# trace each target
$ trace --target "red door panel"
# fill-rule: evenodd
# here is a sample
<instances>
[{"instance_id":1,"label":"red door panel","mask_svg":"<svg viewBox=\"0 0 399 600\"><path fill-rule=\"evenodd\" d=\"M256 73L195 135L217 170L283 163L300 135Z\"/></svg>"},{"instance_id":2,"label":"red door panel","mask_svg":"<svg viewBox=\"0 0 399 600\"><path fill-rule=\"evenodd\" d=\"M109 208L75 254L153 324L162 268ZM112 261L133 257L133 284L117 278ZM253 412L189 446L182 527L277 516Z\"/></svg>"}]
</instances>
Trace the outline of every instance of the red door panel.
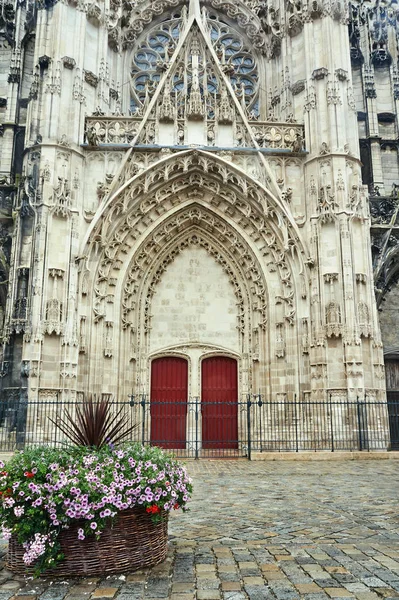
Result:
<instances>
[{"instance_id":1,"label":"red door panel","mask_svg":"<svg viewBox=\"0 0 399 600\"><path fill-rule=\"evenodd\" d=\"M151 372L151 444L170 449L184 449L186 445L187 386L188 382L188 364L186 360L176 357L163 357L152 361Z\"/></svg>"},{"instance_id":2,"label":"red door panel","mask_svg":"<svg viewBox=\"0 0 399 600\"><path fill-rule=\"evenodd\" d=\"M238 414L237 361L231 358L220 356L204 359L202 363L202 393L201 397L202 419L202 447L206 449L229 448L238 448Z\"/></svg>"}]
</instances>

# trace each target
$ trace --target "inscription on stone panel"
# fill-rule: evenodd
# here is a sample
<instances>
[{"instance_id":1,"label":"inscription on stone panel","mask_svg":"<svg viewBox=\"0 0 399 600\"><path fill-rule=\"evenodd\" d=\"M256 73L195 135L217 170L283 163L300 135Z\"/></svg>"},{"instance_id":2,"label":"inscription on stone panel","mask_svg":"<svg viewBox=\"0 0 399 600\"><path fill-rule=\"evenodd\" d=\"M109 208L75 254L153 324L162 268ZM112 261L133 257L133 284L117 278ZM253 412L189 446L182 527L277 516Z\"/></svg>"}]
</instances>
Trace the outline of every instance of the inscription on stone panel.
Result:
<instances>
[{"instance_id":1,"label":"inscription on stone panel","mask_svg":"<svg viewBox=\"0 0 399 600\"><path fill-rule=\"evenodd\" d=\"M157 286L151 305L151 314L150 349L153 351L173 345L187 343L213 344L237 351L238 347L237 312L237 302L232 285L222 267L202 248L192 247L182 252L166 270Z\"/></svg>"}]
</instances>

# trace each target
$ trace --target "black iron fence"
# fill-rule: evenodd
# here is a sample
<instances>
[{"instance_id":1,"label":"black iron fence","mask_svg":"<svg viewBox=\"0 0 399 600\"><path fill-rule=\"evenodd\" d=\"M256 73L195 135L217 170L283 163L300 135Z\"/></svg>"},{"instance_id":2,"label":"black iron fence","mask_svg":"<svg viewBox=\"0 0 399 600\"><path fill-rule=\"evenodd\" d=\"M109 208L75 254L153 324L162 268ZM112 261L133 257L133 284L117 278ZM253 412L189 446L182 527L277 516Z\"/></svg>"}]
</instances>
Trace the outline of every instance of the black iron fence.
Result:
<instances>
[{"instance_id":1,"label":"black iron fence","mask_svg":"<svg viewBox=\"0 0 399 600\"><path fill-rule=\"evenodd\" d=\"M201 398L192 398L187 401L150 400L145 396L132 397L126 402L113 401L113 409L127 415L127 427L136 423L135 429L129 435L130 439L147 444L159 445L172 451L176 456L189 458L220 457L253 457L254 453L273 452L399 450L399 398L389 398L387 403L374 401L368 398L351 401L336 400L332 397L320 402L294 398L290 400L276 401L267 400L261 395L251 395L237 402L201 402ZM81 402L8 400L0 402L0 452L9 452L29 446L40 444L58 446L69 443L64 434L54 426L53 421L64 414L66 408L72 415Z\"/></svg>"}]
</instances>

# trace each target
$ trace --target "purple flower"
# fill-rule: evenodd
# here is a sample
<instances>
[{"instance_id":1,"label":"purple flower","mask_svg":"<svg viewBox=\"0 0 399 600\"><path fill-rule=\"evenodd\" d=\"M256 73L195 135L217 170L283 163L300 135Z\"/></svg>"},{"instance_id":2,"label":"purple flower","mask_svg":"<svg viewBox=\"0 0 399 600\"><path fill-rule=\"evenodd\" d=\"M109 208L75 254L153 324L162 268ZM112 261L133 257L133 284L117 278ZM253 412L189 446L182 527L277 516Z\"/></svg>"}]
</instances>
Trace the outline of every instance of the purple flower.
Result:
<instances>
[{"instance_id":1,"label":"purple flower","mask_svg":"<svg viewBox=\"0 0 399 600\"><path fill-rule=\"evenodd\" d=\"M95 522L91 522L90 524L90 528L94 530L97 529L97 523Z\"/></svg>"}]
</instances>

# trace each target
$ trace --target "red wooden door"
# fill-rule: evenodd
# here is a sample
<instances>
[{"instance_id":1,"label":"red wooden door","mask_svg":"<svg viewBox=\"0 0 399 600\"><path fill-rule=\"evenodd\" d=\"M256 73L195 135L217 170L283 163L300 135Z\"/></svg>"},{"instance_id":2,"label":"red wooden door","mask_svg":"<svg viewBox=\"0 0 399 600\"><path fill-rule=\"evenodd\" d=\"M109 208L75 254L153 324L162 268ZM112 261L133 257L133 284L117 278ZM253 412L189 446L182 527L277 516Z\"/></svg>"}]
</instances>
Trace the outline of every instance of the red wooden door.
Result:
<instances>
[{"instance_id":1,"label":"red wooden door","mask_svg":"<svg viewBox=\"0 0 399 600\"><path fill-rule=\"evenodd\" d=\"M231 358L220 356L204 359L202 363L202 393L201 398L202 420L202 445L203 449L232 448L238 448L238 416L237 361Z\"/></svg>"},{"instance_id":2,"label":"red wooden door","mask_svg":"<svg viewBox=\"0 0 399 600\"><path fill-rule=\"evenodd\" d=\"M185 448L186 444L187 387L188 383L188 364L186 360L178 357L163 357L152 361L151 370L151 443L164 448L175 449Z\"/></svg>"}]
</instances>

